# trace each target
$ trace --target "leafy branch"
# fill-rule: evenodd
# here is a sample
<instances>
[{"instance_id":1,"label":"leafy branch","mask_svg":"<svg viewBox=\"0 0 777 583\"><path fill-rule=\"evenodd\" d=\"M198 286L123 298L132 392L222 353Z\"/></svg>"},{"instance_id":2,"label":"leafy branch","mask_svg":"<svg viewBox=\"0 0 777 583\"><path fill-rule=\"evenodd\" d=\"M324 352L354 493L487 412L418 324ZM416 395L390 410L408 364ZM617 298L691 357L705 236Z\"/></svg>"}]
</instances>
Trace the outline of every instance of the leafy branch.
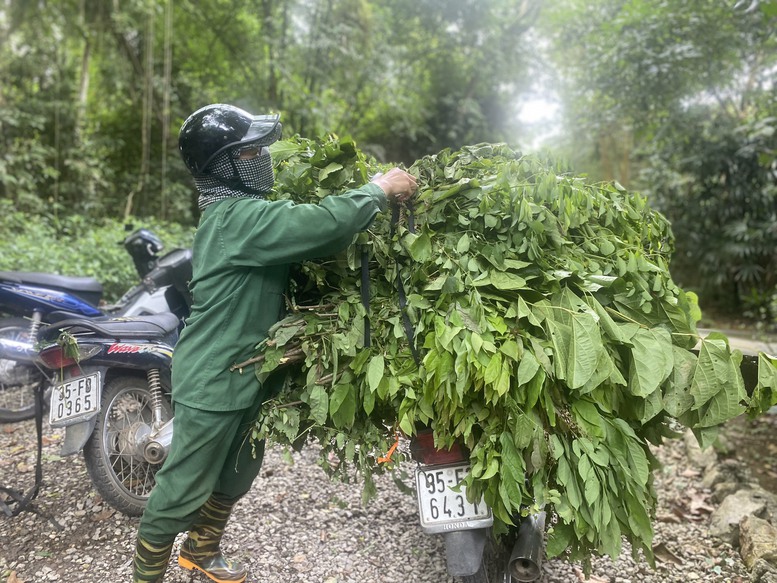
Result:
<instances>
[{"instance_id":1,"label":"leafy branch","mask_svg":"<svg viewBox=\"0 0 777 583\"><path fill-rule=\"evenodd\" d=\"M285 369L286 383L279 399L294 406L264 408L254 435L293 445L302 435L323 443L323 457L333 452L341 464L331 470L345 478L353 468L364 477L367 495L373 487L372 476L401 464L401 454L387 464L377 463L393 445L394 427L411 436L420 424L431 427L440 448L460 440L470 453L471 470L465 480L469 497L484 497L502 528L508 528L531 505L549 506L556 519L548 544L549 553L584 561L594 553L618 557L623 536L651 560L655 495L650 477L656 463L649 446L673 435L676 422L693 429L702 444L710 443L721 424L747 410L762 410L777 397L777 368L771 358L761 358L756 401L750 402L744 390L738 355L719 334L702 339L696 355L698 308L696 297L675 285L668 270L673 236L667 219L649 208L643 197L611 184L589 184L546 161L521 155L502 144L480 144L423 158L410 167L421 185L415 204L415 232L380 215L344 254L326 261L304 263L294 286L297 296L327 309L296 311L275 326L255 357L235 367L255 366L258 376ZM281 193L300 203L362 183L368 174L366 159L349 141L333 138L319 143L296 139L274 145ZM368 250L370 313L361 302L360 253ZM305 167L331 169L316 186ZM407 308L399 308L398 278L406 294ZM411 343L420 351L420 362L414 361ZM370 331L371 345L365 345L365 325ZM411 320L411 338L407 336L405 319Z\"/></svg>"}]
</instances>

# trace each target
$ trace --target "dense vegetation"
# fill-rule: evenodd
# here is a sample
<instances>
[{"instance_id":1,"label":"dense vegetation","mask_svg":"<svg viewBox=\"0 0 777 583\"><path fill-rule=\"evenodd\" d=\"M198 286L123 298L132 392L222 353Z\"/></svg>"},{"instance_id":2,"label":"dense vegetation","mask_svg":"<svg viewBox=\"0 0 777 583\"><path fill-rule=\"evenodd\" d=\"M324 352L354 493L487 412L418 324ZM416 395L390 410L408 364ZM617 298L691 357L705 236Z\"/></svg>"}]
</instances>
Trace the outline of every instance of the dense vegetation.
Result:
<instances>
[{"instance_id":1,"label":"dense vegetation","mask_svg":"<svg viewBox=\"0 0 777 583\"><path fill-rule=\"evenodd\" d=\"M777 126L777 35L777 1L660 0L653 2L606 0L594 3L573 0L554 4L542 26L555 45L550 58L563 72L557 77L565 106L565 133L555 146L569 153L576 166L598 178L615 179L648 195L654 205L665 213L675 227L677 251L672 271L679 283L699 291L703 305L716 307L736 316L750 315L769 325L777 320L777 254Z\"/></svg>"},{"instance_id":2,"label":"dense vegetation","mask_svg":"<svg viewBox=\"0 0 777 583\"><path fill-rule=\"evenodd\" d=\"M279 327L259 369L271 370L290 346L321 366L304 368L286 396L300 408L270 404L265 431L291 442L309 422L346 462L386 447L385 421L410 432L413 422L434 420L439 438L465 437L473 451L472 492L483 491L501 519L529 500L553 504L560 519L549 550L618 554L621 533L649 553L651 492L646 444L665 434L667 418L677 418L707 441L720 421L745 409L735 359L722 337L709 338L697 360L688 354L697 315L693 298L674 283L700 292L700 304L752 316L768 327L777 321L777 0L558 0L385 0L131 0L111 3L98 0L6 1L0 12L0 267L96 276L114 300L136 277L120 244L127 223L154 228L169 247L189 245L197 215L192 186L176 151L177 128L190 112L206 103L224 100L257 112L281 111L286 136L304 136L275 146L280 196L319 197L364 180L372 169L362 151L381 161L404 162L423 178L416 234L401 221L395 236L384 221L333 263L303 265L295 280L299 302L336 291L333 312L307 312ZM519 103L553 86L565 117L549 146L573 168L518 154L533 136L516 121ZM385 298L400 274L406 286L421 364L416 364L397 303L374 301L373 350L362 350L364 326L341 327L366 314L353 280L362 247L372 259L375 295ZM764 371L753 410L771 405L776 381ZM527 470L535 479L511 491L499 477ZM298 146L312 136L325 136L303 153ZM717 374L697 379L690 371L710 368ZM347 433L356 432L365 447L357 451ZM306 333L327 341L304 343Z\"/></svg>"},{"instance_id":3,"label":"dense vegetation","mask_svg":"<svg viewBox=\"0 0 777 583\"><path fill-rule=\"evenodd\" d=\"M538 92L545 98L553 88L565 117L549 147L569 158L575 171L641 191L677 226L675 279L700 292L702 306L713 304L757 317L767 325L775 319L775 164L777 107L775 100L777 0L710 1L576 0L542 3L537 0L388 0L227 0L131 0L119 3L94 0L7 1L0 10L0 195L16 209L56 226L75 214L91 220L139 221L149 217L192 226L197 216L191 184L175 149L177 130L187 114L207 102L227 101L255 111L281 111L287 136L352 135L361 149L383 160L411 162L447 147L503 140L521 149L531 142L530 123L516 121L519 106Z\"/></svg>"},{"instance_id":4,"label":"dense vegetation","mask_svg":"<svg viewBox=\"0 0 777 583\"><path fill-rule=\"evenodd\" d=\"M47 273L59 273L65 275L94 277L103 284L104 300L109 303L117 301L125 291L138 282L138 276L132 259L121 244L127 235L137 228L149 228L163 241L163 254L177 247L190 247L195 229L175 223L159 221L149 218L139 222L125 223L115 218L92 219L76 215L69 215L56 221L44 215L31 222L28 214L15 210L8 201L0 200L0 232L3 236L0 270L37 271Z\"/></svg>"}]
</instances>

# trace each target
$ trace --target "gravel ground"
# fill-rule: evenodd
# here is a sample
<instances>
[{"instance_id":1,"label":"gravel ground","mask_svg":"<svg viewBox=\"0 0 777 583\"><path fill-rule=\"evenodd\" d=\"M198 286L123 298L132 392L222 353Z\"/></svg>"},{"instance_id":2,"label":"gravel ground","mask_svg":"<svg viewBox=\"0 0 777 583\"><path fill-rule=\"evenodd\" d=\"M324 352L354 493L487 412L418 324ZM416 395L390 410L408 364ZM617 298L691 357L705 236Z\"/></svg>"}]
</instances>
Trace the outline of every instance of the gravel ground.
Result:
<instances>
[{"instance_id":1,"label":"gravel ground","mask_svg":"<svg viewBox=\"0 0 777 583\"><path fill-rule=\"evenodd\" d=\"M365 507L361 505L360 486L330 482L316 463L317 449L312 446L288 459L280 450L269 447L264 468L251 491L238 505L223 542L224 552L249 563L249 582L278 583L453 582L446 574L443 543L439 537L424 535L418 525L414 496L403 494L390 478L380 480L378 497ZM58 457L63 431L44 427L44 486L37 500L37 508L64 527L60 531L42 515L26 512L10 520L0 515L0 582L23 583L54 581L70 583L131 581L131 556L138 519L120 515L104 504L92 488L81 456ZM737 551L707 535L710 507L707 493L700 487L700 471L689 463L681 440L656 450L664 468L656 475L660 502L655 527L657 570L632 560L627 547L618 562L596 558L592 575L586 580L579 567L560 560L546 561L543 566L543 583L564 583L590 581L594 583L686 583L691 581L744 583L750 579ZM0 485L26 487L34 482L34 422L30 422L0 427ZM172 561L165 582L205 582L205 576L189 574Z\"/></svg>"}]
</instances>

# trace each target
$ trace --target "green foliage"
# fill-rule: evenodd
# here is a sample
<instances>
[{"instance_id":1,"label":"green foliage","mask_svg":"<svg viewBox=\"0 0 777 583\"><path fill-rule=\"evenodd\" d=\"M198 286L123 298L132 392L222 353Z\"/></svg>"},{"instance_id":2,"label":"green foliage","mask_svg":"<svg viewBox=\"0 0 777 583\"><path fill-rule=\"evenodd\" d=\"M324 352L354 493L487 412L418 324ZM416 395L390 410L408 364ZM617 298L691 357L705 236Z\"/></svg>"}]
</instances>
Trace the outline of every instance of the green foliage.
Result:
<instances>
[{"instance_id":1,"label":"green foliage","mask_svg":"<svg viewBox=\"0 0 777 583\"><path fill-rule=\"evenodd\" d=\"M682 284L699 290L708 306L758 318L765 325L775 325L770 306L777 291L774 267L775 180L774 175L777 62L774 2L740 2L611 0L595 3L572 0L558 2L543 14L542 28L555 46L550 57L562 70L560 89L566 111L566 130L560 147L578 167L598 178L612 179L645 192L675 227L677 252L673 268L675 276Z\"/></svg>"},{"instance_id":2,"label":"green foliage","mask_svg":"<svg viewBox=\"0 0 777 583\"><path fill-rule=\"evenodd\" d=\"M510 105L524 61L520 39L538 3L459 0L455 3L351 0L312 2L297 0L175 2L164 0L77 3L57 0L41 4L10 0L0 21L0 120L0 197L14 201L18 209L36 213L45 208L61 215L75 213L93 217L122 217L129 204L131 214L193 223L198 213L193 202L191 180L178 155L176 135L184 119L194 110L211 102L229 102L254 112L281 111L287 134L319 135L326 132L349 133L383 159L408 160L463 140L503 139L511 118Z\"/></svg>"},{"instance_id":3,"label":"green foliage","mask_svg":"<svg viewBox=\"0 0 777 583\"><path fill-rule=\"evenodd\" d=\"M8 201L0 200L0 230L4 234L0 249L0 270L34 271L74 276L94 277L104 285L104 299L108 302L114 302L132 285L139 280L132 260L120 244L129 232L121 222L109 219L97 221L74 215L59 221L41 216L32 221L29 214L13 210ZM161 238L167 251L178 247L191 247L193 229L155 220L144 220L135 224L133 228L149 228Z\"/></svg>"},{"instance_id":4,"label":"green foliage","mask_svg":"<svg viewBox=\"0 0 777 583\"><path fill-rule=\"evenodd\" d=\"M777 161L777 116L743 122L726 115L711 115L706 107L676 118L674 129L646 150L651 162L640 177L649 195L673 220L679 250L673 268L682 284L698 288L709 305L753 316L767 324L777 325L777 315L772 304L777 293L777 258L774 253L777 243L777 183L774 172Z\"/></svg>"},{"instance_id":5,"label":"green foliage","mask_svg":"<svg viewBox=\"0 0 777 583\"><path fill-rule=\"evenodd\" d=\"M652 514L656 506L651 474L657 466L648 446L674 434L672 424L678 422L693 428L703 445L712 441L719 425L751 408L753 414L774 403L777 363L762 356L757 401L749 403L739 368L741 355L718 333L702 340L698 355L691 351L698 341L695 324L700 315L695 296L676 287L668 271L673 236L665 218L647 206L645 198L611 184L592 185L547 161L520 155L503 144L481 144L422 158L410 168L420 181L411 230L408 209L397 225L383 215L340 256L304 264L296 278L290 315L272 328L269 339L259 346L256 369L260 381L277 369L288 371L284 391L265 405L254 435L290 445L311 434L341 459L340 476L355 465L370 487L373 473L386 470L376 460L388 447L396 430L411 435L419 424L431 426L440 448L460 439L470 452L471 470L465 481L469 497L483 496L503 527L526 508L549 506L557 518L550 537L549 552L580 560L593 553L619 555L622 535L652 561ZM313 202L333 188L318 183L340 173L342 188L361 183L365 160L349 143L296 140L274 146L289 167L305 169L299 174L279 171L279 193L289 193L296 202ZM370 262L369 313L362 304L359 269L363 252ZM407 307L400 306L397 285L407 292ZM370 325L371 345L365 346L365 322ZM406 335L405 317L412 323L412 339ZM421 353L416 362L411 345Z\"/></svg>"}]
</instances>

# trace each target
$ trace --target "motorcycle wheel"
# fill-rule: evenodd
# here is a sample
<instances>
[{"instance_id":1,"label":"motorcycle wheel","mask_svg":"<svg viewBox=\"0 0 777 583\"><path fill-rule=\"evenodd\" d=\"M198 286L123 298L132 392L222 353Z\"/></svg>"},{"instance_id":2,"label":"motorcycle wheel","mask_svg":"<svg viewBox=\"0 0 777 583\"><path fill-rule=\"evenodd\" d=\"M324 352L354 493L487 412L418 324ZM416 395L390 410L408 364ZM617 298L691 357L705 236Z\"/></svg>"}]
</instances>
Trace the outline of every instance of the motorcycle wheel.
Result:
<instances>
[{"instance_id":1,"label":"motorcycle wheel","mask_svg":"<svg viewBox=\"0 0 777 583\"><path fill-rule=\"evenodd\" d=\"M138 516L142 514L155 483L155 474L163 464L152 464L146 461L136 443L136 438L145 434L150 430L153 418L151 393L145 376L124 376L111 379L104 386L100 409L93 432L84 447L84 457L86 466L94 487L108 504L127 516ZM172 418L172 408L166 399L163 403L163 422Z\"/></svg>"},{"instance_id":2,"label":"motorcycle wheel","mask_svg":"<svg viewBox=\"0 0 777 583\"><path fill-rule=\"evenodd\" d=\"M19 363L15 360L5 359L0 359L0 423L14 423L34 418L35 412L35 389L40 381L41 373L34 365ZM30 322L22 318L9 318L0 320L0 337L7 339L21 341L27 341L29 337Z\"/></svg>"},{"instance_id":3,"label":"motorcycle wheel","mask_svg":"<svg viewBox=\"0 0 777 583\"><path fill-rule=\"evenodd\" d=\"M511 549L504 540L498 541L489 538L484 548L483 557L479 570L475 574L457 579L457 583L514 583L507 569L507 564L510 557Z\"/></svg>"}]
</instances>

